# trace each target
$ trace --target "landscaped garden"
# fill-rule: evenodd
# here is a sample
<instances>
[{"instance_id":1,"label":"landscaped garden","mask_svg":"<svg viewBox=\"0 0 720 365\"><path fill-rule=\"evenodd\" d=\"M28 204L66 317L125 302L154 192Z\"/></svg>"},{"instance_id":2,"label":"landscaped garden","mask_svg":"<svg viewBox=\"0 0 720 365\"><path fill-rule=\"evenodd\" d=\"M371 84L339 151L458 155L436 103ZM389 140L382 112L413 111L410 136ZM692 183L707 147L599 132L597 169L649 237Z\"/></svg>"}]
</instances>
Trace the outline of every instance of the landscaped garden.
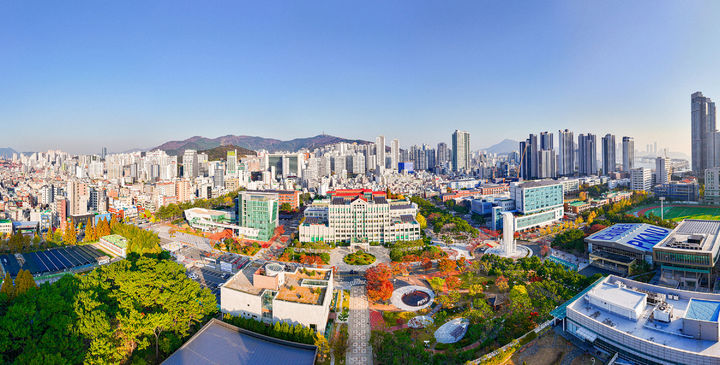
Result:
<instances>
[{"instance_id":1,"label":"landscaped garden","mask_svg":"<svg viewBox=\"0 0 720 365\"><path fill-rule=\"evenodd\" d=\"M239 242L234 240L230 238L226 238L226 239L215 244L214 248L224 251L235 253L248 256L253 256L261 249L260 245L256 242L248 243L250 242Z\"/></svg>"},{"instance_id":2,"label":"landscaped garden","mask_svg":"<svg viewBox=\"0 0 720 365\"><path fill-rule=\"evenodd\" d=\"M344 257L343 260L346 264L353 265L369 265L375 262L375 256L362 250L357 251L349 254Z\"/></svg>"},{"instance_id":3,"label":"landscaped garden","mask_svg":"<svg viewBox=\"0 0 720 365\"><path fill-rule=\"evenodd\" d=\"M309 253L300 251L296 252L293 248L289 247L284 250L282 255L279 258L280 261L289 262L296 262L306 264L316 264L314 265L328 264L330 260L330 255L327 253Z\"/></svg>"},{"instance_id":4,"label":"landscaped garden","mask_svg":"<svg viewBox=\"0 0 720 365\"><path fill-rule=\"evenodd\" d=\"M437 270L431 269L425 277L436 294L435 307L413 312L383 311L379 322L374 320L371 340L376 364L425 363L459 364L478 358L499 348L526 333L549 319L550 311L596 280L597 277L587 278L574 271L568 271L551 261L541 262L536 256L515 261L492 255L486 255L474 262L444 259L438 261ZM392 275L395 268L380 264L366 275L369 300L377 303L378 308L387 308L388 299L393 290ZM454 343L437 343L434 332L449 321L461 318L467 319L469 323L466 334ZM399 328L395 326L407 323L412 316L429 314L433 309L436 313L432 316L433 322L422 328Z\"/></svg>"}]
</instances>

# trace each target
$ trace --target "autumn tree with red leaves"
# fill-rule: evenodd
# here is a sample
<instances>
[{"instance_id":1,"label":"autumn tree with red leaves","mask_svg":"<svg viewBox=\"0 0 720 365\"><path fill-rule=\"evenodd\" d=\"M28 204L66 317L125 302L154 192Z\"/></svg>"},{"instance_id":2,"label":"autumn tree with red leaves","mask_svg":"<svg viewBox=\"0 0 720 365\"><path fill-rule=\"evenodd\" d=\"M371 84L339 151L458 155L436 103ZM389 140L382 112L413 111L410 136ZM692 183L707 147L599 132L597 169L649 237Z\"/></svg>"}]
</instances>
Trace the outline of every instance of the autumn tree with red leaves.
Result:
<instances>
[{"instance_id":1,"label":"autumn tree with red leaves","mask_svg":"<svg viewBox=\"0 0 720 365\"><path fill-rule=\"evenodd\" d=\"M392 276L392 270L387 264L381 264L367 270L365 274L367 285L368 298L373 301L386 301L390 299L394 288L392 283L390 280Z\"/></svg>"}]
</instances>

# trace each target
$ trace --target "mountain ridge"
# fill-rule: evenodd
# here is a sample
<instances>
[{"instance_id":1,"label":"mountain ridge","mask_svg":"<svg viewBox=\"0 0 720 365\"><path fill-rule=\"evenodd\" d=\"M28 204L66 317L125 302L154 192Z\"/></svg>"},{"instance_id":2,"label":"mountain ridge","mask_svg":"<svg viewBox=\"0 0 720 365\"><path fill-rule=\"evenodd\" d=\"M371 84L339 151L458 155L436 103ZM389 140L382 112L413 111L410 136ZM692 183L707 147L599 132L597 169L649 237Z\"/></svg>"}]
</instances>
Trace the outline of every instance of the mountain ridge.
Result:
<instances>
[{"instance_id":1,"label":"mountain ridge","mask_svg":"<svg viewBox=\"0 0 720 365\"><path fill-rule=\"evenodd\" d=\"M148 150L162 150L171 155L179 155L188 149L194 149L200 151L213 149L217 147L231 145L247 149L252 151L265 150L270 152L287 151L294 152L303 149L312 149L341 142L364 144L372 143L367 141L356 139L347 139L329 135L322 134L316 136L301 138L297 138L285 141L277 139L256 136L238 135L227 135L214 138L210 138L199 136L194 136L184 140L179 140L169 141Z\"/></svg>"}]
</instances>

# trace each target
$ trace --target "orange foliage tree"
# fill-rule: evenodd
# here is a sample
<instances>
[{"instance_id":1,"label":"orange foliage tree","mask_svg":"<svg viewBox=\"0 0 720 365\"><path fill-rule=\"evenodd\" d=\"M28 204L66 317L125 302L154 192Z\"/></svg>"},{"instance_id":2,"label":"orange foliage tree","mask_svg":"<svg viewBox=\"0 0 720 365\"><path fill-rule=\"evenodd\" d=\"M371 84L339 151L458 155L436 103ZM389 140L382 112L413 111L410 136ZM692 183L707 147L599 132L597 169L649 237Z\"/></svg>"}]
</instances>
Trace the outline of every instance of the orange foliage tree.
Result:
<instances>
[{"instance_id":1,"label":"orange foliage tree","mask_svg":"<svg viewBox=\"0 0 720 365\"><path fill-rule=\"evenodd\" d=\"M389 281L392 276L392 270L387 264L381 264L367 270L365 274L367 285L368 298L373 301L387 301L391 296L394 288L392 282Z\"/></svg>"}]
</instances>

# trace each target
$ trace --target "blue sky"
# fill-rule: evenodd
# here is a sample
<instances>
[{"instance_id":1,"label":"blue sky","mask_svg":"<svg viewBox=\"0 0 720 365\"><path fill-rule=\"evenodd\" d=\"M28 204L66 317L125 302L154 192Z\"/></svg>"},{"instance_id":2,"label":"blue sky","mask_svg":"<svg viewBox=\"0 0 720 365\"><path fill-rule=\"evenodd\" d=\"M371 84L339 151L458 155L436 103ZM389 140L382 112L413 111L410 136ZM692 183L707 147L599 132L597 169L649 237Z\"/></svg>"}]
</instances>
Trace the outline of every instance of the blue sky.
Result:
<instances>
[{"instance_id":1,"label":"blue sky","mask_svg":"<svg viewBox=\"0 0 720 365\"><path fill-rule=\"evenodd\" d=\"M166 141L198 135L213 137L232 133L288 139L326 133L344 137L372 139L379 134L400 139L402 145L448 142L453 129L469 130L473 148L486 147L508 137L518 140L533 132L570 128L577 133L633 135L639 148L652 141L676 151L690 152L690 94L699 89L711 98L720 99L720 2L689 1L352 1L149 1L30 1L0 2L0 145L24 151L58 148L72 152L98 152L103 145L114 151L154 146Z\"/></svg>"}]
</instances>

